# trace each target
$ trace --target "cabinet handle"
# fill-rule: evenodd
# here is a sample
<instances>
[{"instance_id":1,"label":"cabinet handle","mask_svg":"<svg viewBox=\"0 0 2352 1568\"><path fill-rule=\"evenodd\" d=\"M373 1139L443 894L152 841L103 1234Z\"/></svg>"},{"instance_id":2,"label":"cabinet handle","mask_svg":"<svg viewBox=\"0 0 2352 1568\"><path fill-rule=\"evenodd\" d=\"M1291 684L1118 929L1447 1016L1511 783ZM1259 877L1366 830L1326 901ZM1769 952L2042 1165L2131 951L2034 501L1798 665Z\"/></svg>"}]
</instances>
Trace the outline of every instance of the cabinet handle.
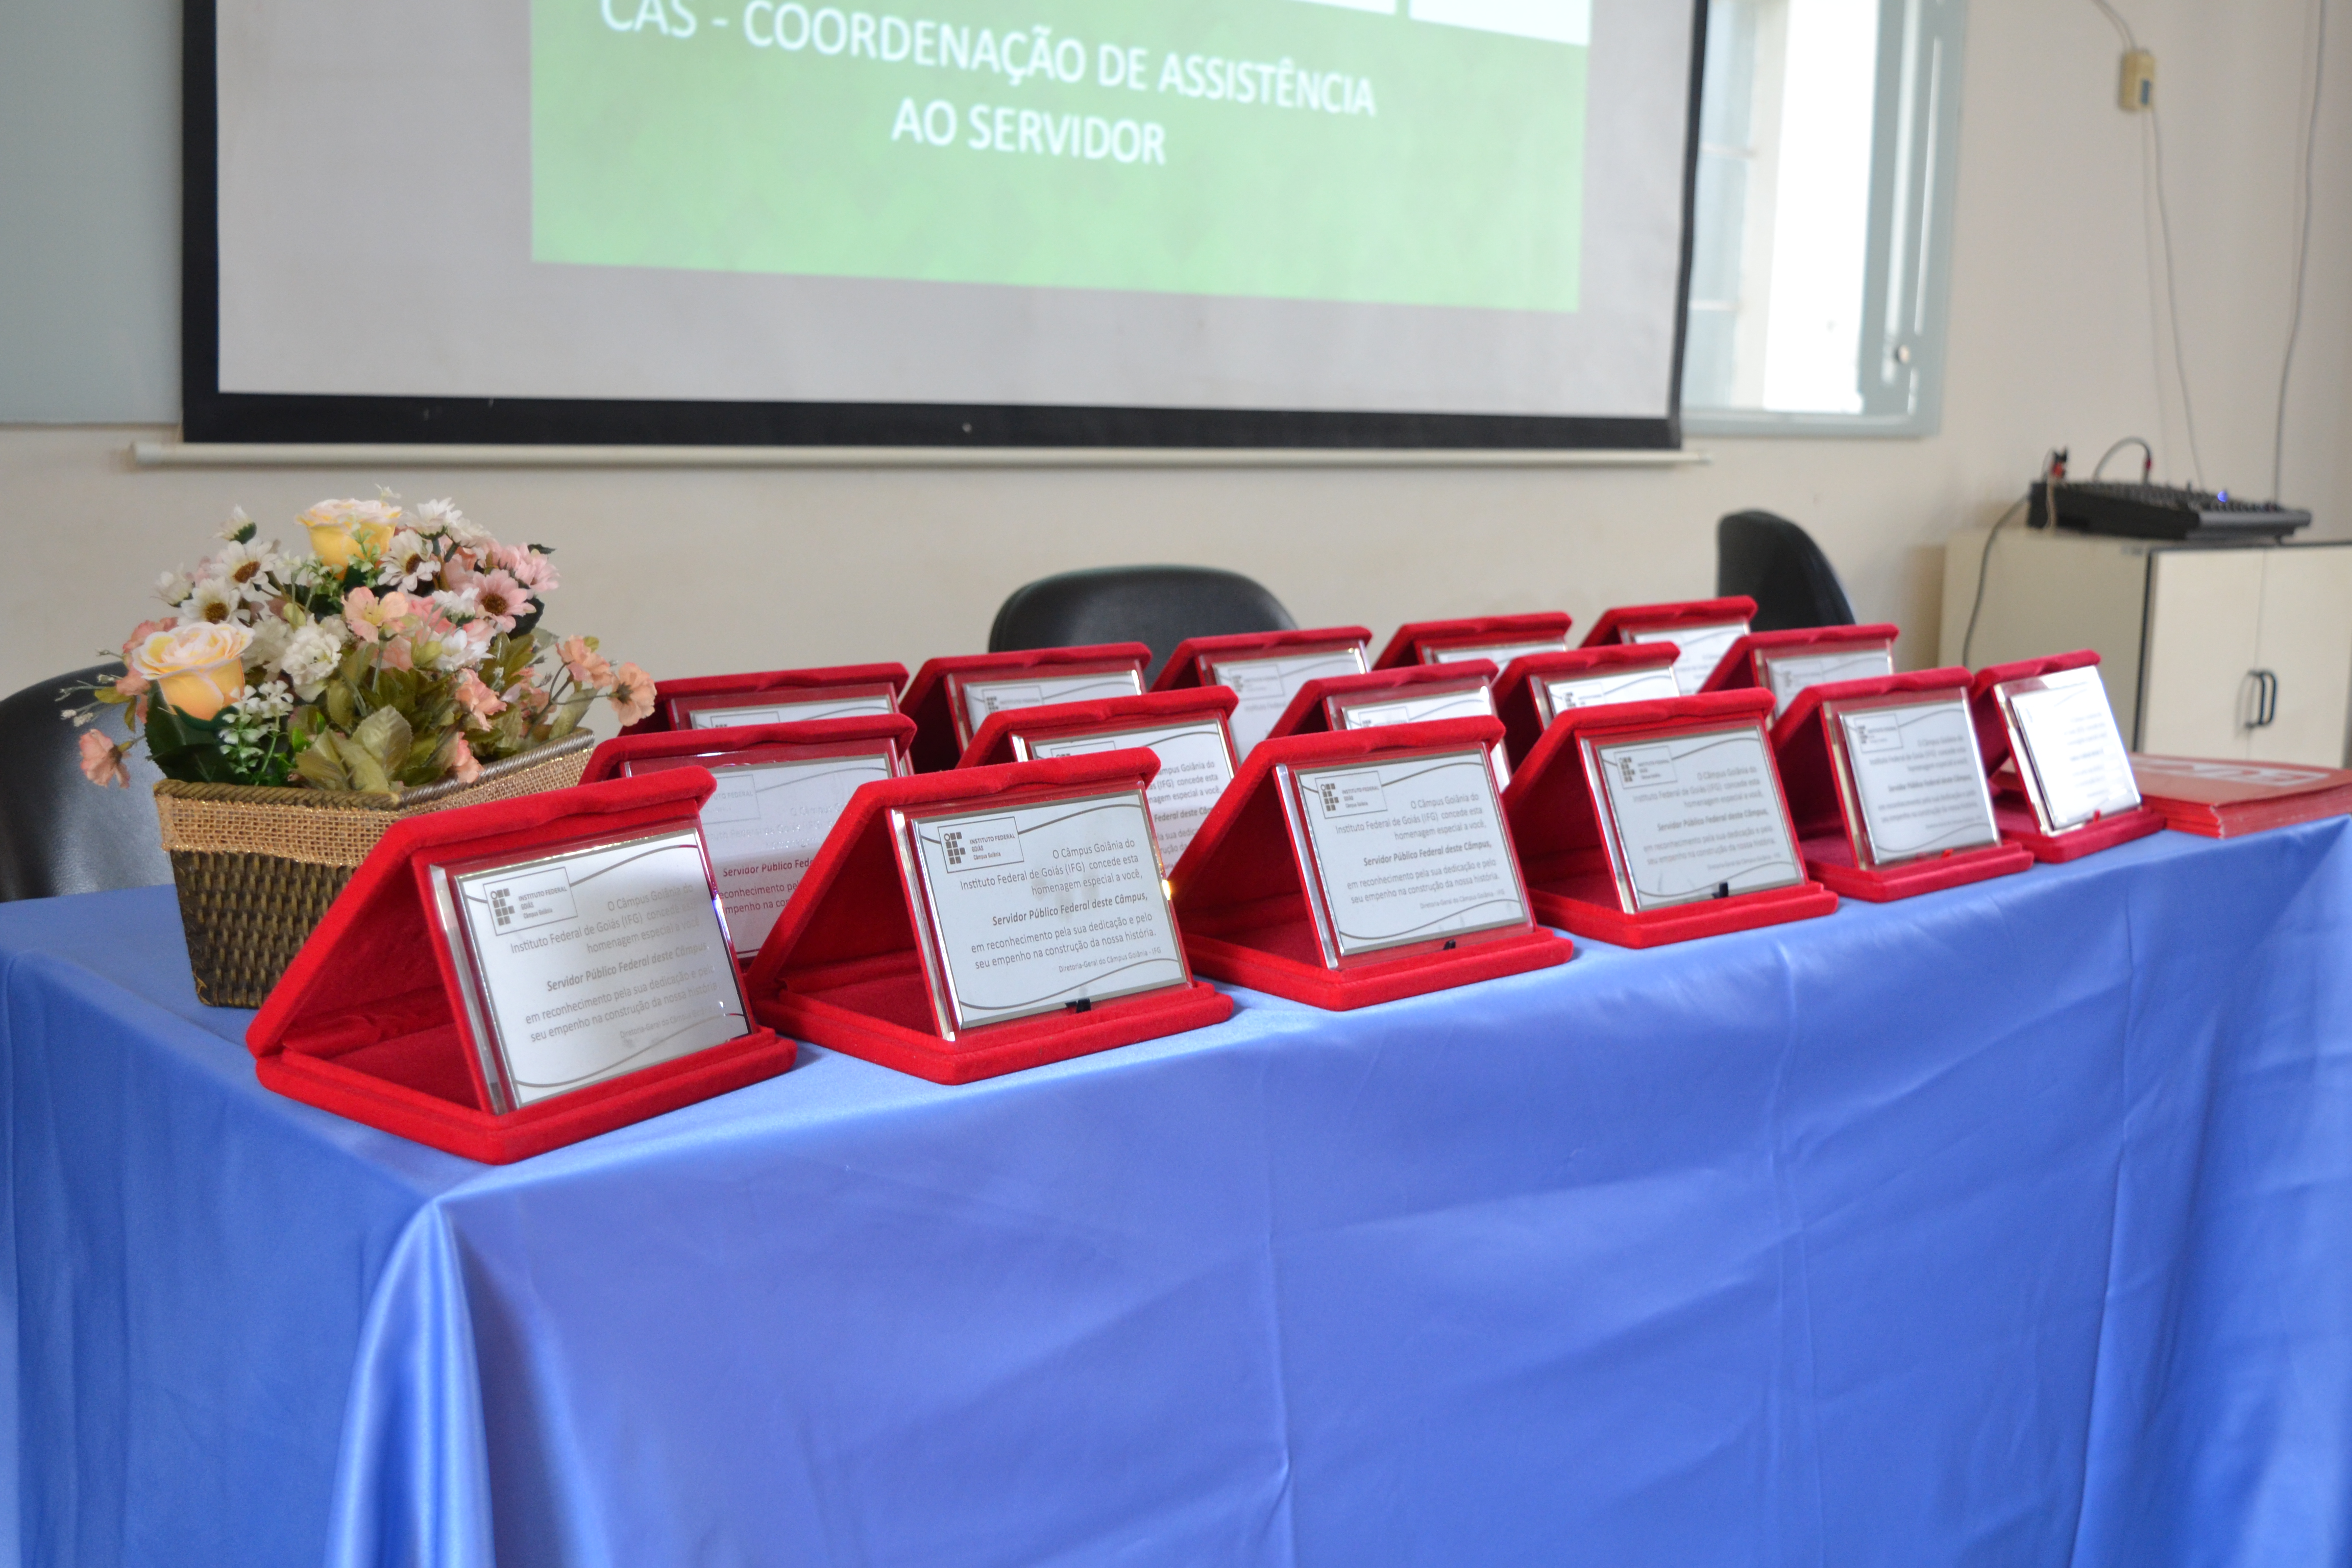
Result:
<instances>
[{"instance_id":1,"label":"cabinet handle","mask_svg":"<svg viewBox=\"0 0 2352 1568\"><path fill-rule=\"evenodd\" d=\"M2251 729L2265 728L2273 723L2276 718L2279 687L2278 677L2269 669L2256 669L2250 672L2257 686L2256 713L2247 727Z\"/></svg>"}]
</instances>

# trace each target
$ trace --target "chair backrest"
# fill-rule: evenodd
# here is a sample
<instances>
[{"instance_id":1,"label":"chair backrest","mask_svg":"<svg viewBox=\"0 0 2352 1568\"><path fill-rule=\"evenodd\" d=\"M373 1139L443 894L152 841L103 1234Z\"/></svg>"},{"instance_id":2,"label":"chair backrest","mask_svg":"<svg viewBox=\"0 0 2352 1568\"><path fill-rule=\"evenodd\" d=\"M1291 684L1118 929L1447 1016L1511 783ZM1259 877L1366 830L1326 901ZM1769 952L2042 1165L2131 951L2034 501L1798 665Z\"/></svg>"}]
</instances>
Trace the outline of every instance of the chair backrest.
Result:
<instances>
[{"instance_id":1,"label":"chair backrest","mask_svg":"<svg viewBox=\"0 0 2352 1568\"><path fill-rule=\"evenodd\" d=\"M1825 554L1799 524L1769 511L1750 510L1724 515L1717 525L1717 596L1747 595L1759 605L1750 628L1761 632L1856 624L1850 602Z\"/></svg>"},{"instance_id":2,"label":"chair backrest","mask_svg":"<svg viewBox=\"0 0 2352 1568\"><path fill-rule=\"evenodd\" d=\"M141 750L124 759L131 779L129 788L94 786L80 772L79 744L82 730L63 719L68 689L111 679L121 674L121 666L106 664L37 683L0 700L0 901L164 883L172 881L170 860L162 847L152 786L161 776ZM107 705L95 723L118 743L125 735L122 709Z\"/></svg>"},{"instance_id":3,"label":"chair backrest","mask_svg":"<svg viewBox=\"0 0 2352 1568\"><path fill-rule=\"evenodd\" d=\"M1179 643L1189 637L1295 628L1295 623L1282 604L1259 584L1238 574L1203 567L1149 565L1092 569L1061 574L1028 584L1009 595L996 616L988 643L991 653L1138 640L1150 647L1153 656L1147 685Z\"/></svg>"}]
</instances>

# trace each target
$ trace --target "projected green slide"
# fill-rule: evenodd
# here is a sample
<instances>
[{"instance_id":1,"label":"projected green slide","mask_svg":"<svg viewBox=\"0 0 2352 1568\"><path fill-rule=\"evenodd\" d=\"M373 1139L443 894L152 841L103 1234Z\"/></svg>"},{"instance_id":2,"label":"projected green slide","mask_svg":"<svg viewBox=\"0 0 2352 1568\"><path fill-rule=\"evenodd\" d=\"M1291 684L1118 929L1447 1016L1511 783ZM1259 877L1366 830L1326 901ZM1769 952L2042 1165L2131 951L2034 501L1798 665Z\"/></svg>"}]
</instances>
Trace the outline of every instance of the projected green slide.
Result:
<instances>
[{"instance_id":1,"label":"projected green slide","mask_svg":"<svg viewBox=\"0 0 2352 1568\"><path fill-rule=\"evenodd\" d=\"M533 258L542 262L1570 312L1579 300L1590 0L919 0L920 10L862 10L796 0L532 0Z\"/></svg>"}]
</instances>

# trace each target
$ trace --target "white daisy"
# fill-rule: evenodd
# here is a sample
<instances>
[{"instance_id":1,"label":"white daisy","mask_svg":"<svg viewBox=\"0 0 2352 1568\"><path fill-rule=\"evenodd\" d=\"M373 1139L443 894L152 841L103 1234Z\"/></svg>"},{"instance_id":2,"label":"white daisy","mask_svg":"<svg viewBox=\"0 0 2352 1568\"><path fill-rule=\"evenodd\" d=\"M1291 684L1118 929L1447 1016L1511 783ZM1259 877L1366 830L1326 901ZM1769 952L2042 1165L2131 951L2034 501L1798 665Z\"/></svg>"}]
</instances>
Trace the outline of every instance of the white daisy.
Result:
<instances>
[{"instance_id":1,"label":"white daisy","mask_svg":"<svg viewBox=\"0 0 2352 1568\"><path fill-rule=\"evenodd\" d=\"M238 624L237 611L241 602L241 595L236 584L223 577L209 577L199 583L179 605L179 625L205 623L231 625Z\"/></svg>"},{"instance_id":2,"label":"white daisy","mask_svg":"<svg viewBox=\"0 0 2352 1568\"><path fill-rule=\"evenodd\" d=\"M417 531L423 534L445 536L458 546L467 546L487 540L487 532L470 522L452 501L444 499L420 503L416 510Z\"/></svg>"},{"instance_id":3,"label":"white daisy","mask_svg":"<svg viewBox=\"0 0 2352 1568\"><path fill-rule=\"evenodd\" d=\"M218 537L235 543L254 526L253 521L241 506L235 506L218 532Z\"/></svg>"},{"instance_id":4,"label":"white daisy","mask_svg":"<svg viewBox=\"0 0 2352 1568\"><path fill-rule=\"evenodd\" d=\"M188 597L193 585L188 578L181 573L167 571L159 575L154 589L157 597L166 605L176 606Z\"/></svg>"},{"instance_id":5,"label":"white daisy","mask_svg":"<svg viewBox=\"0 0 2352 1568\"><path fill-rule=\"evenodd\" d=\"M206 580L220 578L233 584L240 597L259 604L276 596L277 591L273 579L280 563L272 542L267 544L258 542L231 542L218 555L207 561L200 570L200 575Z\"/></svg>"},{"instance_id":6,"label":"white daisy","mask_svg":"<svg viewBox=\"0 0 2352 1568\"><path fill-rule=\"evenodd\" d=\"M385 547L376 582L382 586L414 594L437 576L440 562L418 533L404 530L395 534Z\"/></svg>"}]
</instances>

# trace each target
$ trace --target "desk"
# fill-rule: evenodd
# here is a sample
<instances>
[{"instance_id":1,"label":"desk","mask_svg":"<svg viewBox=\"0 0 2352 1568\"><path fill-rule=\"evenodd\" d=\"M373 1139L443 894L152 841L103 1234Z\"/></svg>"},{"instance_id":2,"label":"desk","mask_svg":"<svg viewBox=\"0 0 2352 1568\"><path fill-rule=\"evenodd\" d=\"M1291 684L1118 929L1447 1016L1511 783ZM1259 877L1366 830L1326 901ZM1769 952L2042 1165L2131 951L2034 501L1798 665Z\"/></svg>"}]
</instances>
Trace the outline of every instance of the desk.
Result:
<instances>
[{"instance_id":1,"label":"desk","mask_svg":"<svg viewBox=\"0 0 2352 1568\"><path fill-rule=\"evenodd\" d=\"M2352 1549L2352 832L2341 820L2228 843L2168 834L2083 861L1898 904L1641 954L1590 945L1567 967L1341 1016L1250 995L1225 1026L961 1089L941 1089L821 1050L780 1079L505 1170L470 1165L263 1092L238 1042L247 1016L194 1002L167 890L0 906L0 1041L9 1084L7 1254L24 1561L44 1564L1807 1564L2342 1563Z\"/></svg>"}]
</instances>

